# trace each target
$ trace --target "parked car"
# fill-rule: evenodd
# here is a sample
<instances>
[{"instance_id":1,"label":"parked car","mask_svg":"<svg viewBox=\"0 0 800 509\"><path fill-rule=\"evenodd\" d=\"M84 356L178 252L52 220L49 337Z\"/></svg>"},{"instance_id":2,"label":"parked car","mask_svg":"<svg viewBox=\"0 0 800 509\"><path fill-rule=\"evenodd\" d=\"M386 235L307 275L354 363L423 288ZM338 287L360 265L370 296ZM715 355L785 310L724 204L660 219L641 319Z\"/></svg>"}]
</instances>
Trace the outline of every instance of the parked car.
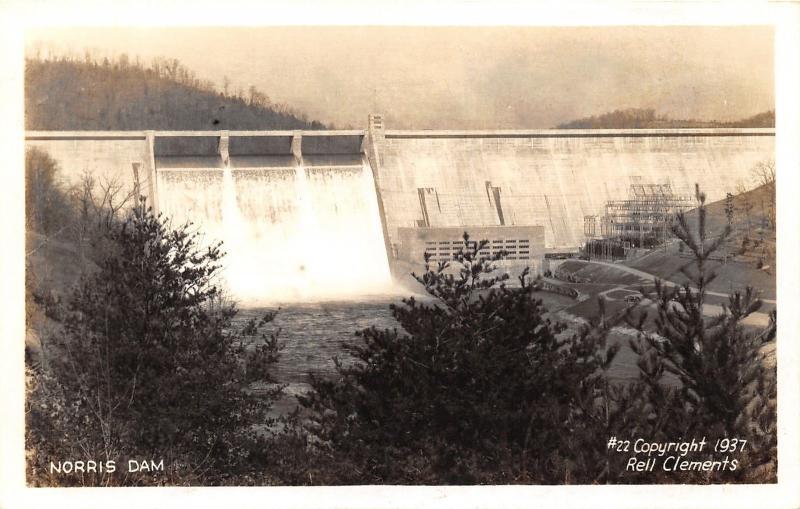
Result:
<instances>
[{"instance_id":1,"label":"parked car","mask_svg":"<svg viewBox=\"0 0 800 509\"><path fill-rule=\"evenodd\" d=\"M687 291L685 287L679 287L676 292L671 295L670 299L671 301L675 301L677 302L686 297L687 293Z\"/></svg>"},{"instance_id":2,"label":"parked car","mask_svg":"<svg viewBox=\"0 0 800 509\"><path fill-rule=\"evenodd\" d=\"M638 303L642 300L643 296L641 294L637 293L638 294L630 294L626 296L625 297L625 302L627 303L631 303L633 304Z\"/></svg>"}]
</instances>

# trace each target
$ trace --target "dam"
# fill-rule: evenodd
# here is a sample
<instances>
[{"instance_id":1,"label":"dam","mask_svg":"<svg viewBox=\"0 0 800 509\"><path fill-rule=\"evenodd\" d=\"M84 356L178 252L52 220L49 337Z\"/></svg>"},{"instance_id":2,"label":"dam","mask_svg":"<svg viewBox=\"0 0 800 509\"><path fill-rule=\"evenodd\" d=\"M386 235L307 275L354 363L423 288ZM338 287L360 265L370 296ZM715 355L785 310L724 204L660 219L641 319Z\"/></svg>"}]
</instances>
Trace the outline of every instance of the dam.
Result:
<instances>
[{"instance_id":1,"label":"dam","mask_svg":"<svg viewBox=\"0 0 800 509\"><path fill-rule=\"evenodd\" d=\"M758 163L774 159L774 129L665 129L452 131L387 129L380 115L370 115L367 129L330 131L204 131L26 132L26 147L39 147L57 161L68 184L75 184L87 172L97 180L116 183L128 192L145 196L153 207L178 223L193 221L209 239L221 239L228 254L226 270L237 295L257 297L268 281L271 294L300 299L329 294L378 292L394 276L420 266L422 253L430 253L433 260L447 258L460 243L460 231L474 231L490 242L485 252L510 251L510 265L529 265L539 272L545 252L574 251L585 242L584 217L601 213L607 201L625 199L631 180L669 185L678 194L691 195L697 183L712 202L741 187L753 188L751 169Z\"/></svg>"}]
</instances>

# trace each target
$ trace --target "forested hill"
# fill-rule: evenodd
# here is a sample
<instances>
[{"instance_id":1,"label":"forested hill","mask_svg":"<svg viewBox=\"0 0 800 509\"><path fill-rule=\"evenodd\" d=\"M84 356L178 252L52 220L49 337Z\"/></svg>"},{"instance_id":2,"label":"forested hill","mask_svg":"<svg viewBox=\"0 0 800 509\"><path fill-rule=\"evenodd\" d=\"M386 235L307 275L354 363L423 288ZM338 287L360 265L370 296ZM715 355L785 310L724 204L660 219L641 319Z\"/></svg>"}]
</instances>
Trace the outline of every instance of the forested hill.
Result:
<instances>
[{"instance_id":1,"label":"forested hill","mask_svg":"<svg viewBox=\"0 0 800 509\"><path fill-rule=\"evenodd\" d=\"M251 86L248 91L218 92L210 82L197 79L193 72L184 67L176 60L157 59L148 67L130 61L124 56L114 61L77 60L64 58L47 60L27 59L25 73L25 122L27 130L262 130L325 129L325 125L316 121L311 121L284 105L273 104L266 94Z\"/></svg>"},{"instance_id":2,"label":"forested hill","mask_svg":"<svg viewBox=\"0 0 800 509\"><path fill-rule=\"evenodd\" d=\"M708 120L686 120L672 119L662 115L657 115L654 109L632 109L618 110L600 115L583 118L558 125L557 127L563 129L615 129L638 128L759 128L769 128L775 126L775 114L773 110L760 113L751 117L735 121L727 122Z\"/></svg>"}]
</instances>

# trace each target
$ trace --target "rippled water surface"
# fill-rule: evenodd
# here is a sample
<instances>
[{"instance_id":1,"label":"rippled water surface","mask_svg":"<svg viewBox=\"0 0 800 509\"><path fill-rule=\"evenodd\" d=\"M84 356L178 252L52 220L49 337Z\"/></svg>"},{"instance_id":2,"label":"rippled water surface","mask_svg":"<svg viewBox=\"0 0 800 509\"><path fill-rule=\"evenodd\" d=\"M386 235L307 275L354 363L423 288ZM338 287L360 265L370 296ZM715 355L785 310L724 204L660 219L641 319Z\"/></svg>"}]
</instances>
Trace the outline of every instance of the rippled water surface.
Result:
<instances>
[{"instance_id":1,"label":"rippled water surface","mask_svg":"<svg viewBox=\"0 0 800 509\"><path fill-rule=\"evenodd\" d=\"M265 332L280 330L279 339L284 345L275 373L279 381L290 385L289 390L302 390L308 379L308 372L330 375L335 374L334 355L347 362L348 356L342 349L342 343L359 341L354 332L373 326L380 328L399 328L399 324L393 318L388 305L401 302L399 298L382 297L357 301L349 301L294 304L281 306L274 321L266 326ZM627 345L632 335L614 332L609 336L609 343L618 342L621 348L611 368L611 377L618 380L632 379L638 377L637 357ZM263 316L264 312L275 308L245 308L240 311L236 321L242 324L251 318Z\"/></svg>"},{"instance_id":2,"label":"rippled water surface","mask_svg":"<svg viewBox=\"0 0 800 509\"><path fill-rule=\"evenodd\" d=\"M392 316L389 305L400 300L383 297L358 301L328 302L301 304L293 304L280 307L274 321L266 326L265 332L276 331L280 328L279 339L284 345L276 371L279 381L294 384L307 382L308 372L334 374L333 357L337 355L343 358L341 343L356 341L355 332L372 326L380 328L394 328L399 326ZM275 308L250 308L241 310L237 318L238 322L243 323L251 318L263 316L264 312Z\"/></svg>"}]
</instances>

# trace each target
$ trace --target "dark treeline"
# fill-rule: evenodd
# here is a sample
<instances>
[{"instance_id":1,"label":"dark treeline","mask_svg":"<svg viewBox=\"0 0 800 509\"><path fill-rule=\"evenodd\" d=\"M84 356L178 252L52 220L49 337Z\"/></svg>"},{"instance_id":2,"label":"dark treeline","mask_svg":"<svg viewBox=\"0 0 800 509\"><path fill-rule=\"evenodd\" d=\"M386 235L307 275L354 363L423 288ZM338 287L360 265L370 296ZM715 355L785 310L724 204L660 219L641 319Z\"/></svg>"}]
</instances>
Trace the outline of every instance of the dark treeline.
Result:
<instances>
[{"instance_id":1,"label":"dark treeline","mask_svg":"<svg viewBox=\"0 0 800 509\"><path fill-rule=\"evenodd\" d=\"M26 130L131 130L154 129L168 130L275 129L325 129L326 125L309 119L285 105L273 103L265 93L252 86L247 90L230 90L229 80L225 79L222 91L217 91L213 83L201 79L175 59L156 59L147 65L123 55L114 60L106 58L99 61L87 53L83 60L66 57L44 59L30 58L26 60L25 91Z\"/></svg>"},{"instance_id":2,"label":"dark treeline","mask_svg":"<svg viewBox=\"0 0 800 509\"><path fill-rule=\"evenodd\" d=\"M775 127L775 113L773 109L738 121L723 122L711 120L697 120L691 119L685 120L668 118L664 115L657 115L654 109L646 109L631 108L605 113L600 115L583 118L560 124L556 127L563 129L584 129L659 128L765 128Z\"/></svg>"}]
</instances>

